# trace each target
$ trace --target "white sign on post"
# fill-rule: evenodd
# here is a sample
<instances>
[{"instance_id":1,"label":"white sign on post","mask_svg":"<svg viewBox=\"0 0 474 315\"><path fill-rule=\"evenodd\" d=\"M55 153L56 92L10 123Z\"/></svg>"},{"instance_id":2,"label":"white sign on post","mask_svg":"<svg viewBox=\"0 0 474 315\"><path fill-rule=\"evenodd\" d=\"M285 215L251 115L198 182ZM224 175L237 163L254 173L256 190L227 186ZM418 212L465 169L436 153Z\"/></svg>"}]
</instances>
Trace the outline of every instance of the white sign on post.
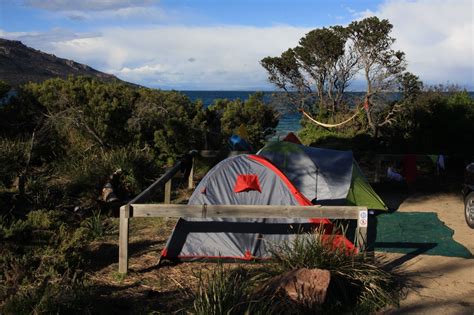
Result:
<instances>
[{"instance_id":1,"label":"white sign on post","mask_svg":"<svg viewBox=\"0 0 474 315\"><path fill-rule=\"evenodd\" d=\"M367 227L368 225L368 213L365 209L364 211L359 211L359 215L358 222L359 227Z\"/></svg>"}]
</instances>

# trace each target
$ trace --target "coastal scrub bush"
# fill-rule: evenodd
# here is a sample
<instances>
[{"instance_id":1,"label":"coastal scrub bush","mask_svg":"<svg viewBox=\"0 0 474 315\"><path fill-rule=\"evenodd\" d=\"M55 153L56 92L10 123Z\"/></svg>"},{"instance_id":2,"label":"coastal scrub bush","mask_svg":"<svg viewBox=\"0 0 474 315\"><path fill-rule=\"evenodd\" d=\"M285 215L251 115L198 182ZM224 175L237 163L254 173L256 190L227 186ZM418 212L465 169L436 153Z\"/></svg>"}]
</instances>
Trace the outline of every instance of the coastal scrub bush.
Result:
<instances>
[{"instance_id":1,"label":"coastal scrub bush","mask_svg":"<svg viewBox=\"0 0 474 315\"><path fill-rule=\"evenodd\" d=\"M249 141L255 148L259 148L263 146L266 136L272 133L277 125L279 120L279 115L276 110L270 106L266 105L263 99L263 93L254 93L244 102L238 99L233 101L224 99L215 101L207 110L216 113L215 115L208 115L208 117L218 118L220 123L220 131L223 141L226 143L229 137L234 134L242 123L245 127L249 137Z\"/></svg>"},{"instance_id":2,"label":"coastal scrub bush","mask_svg":"<svg viewBox=\"0 0 474 315\"><path fill-rule=\"evenodd\" d=\"M378 142L368 133L364 131L363 124L359 121L365 119L365 118L361 112L354 120L338 128L325 128L317 125L305 119L301 120L302 128L298 133L298 135L303 144L313 146L342 150L351 150L356 152L372 151L378 149ZM321 120L330 123L335 123L343 121L348 118L348 114L338 113L332 119L327 116Z\"/></svg>"},{"instance_id":3,"label":"coastal scrub bush","mask_svg":"<svg viewBox=\"0 0 474 315\"><path fill-rule=\"evenodd\" d=\"M30 95L45 112L45 117L44 125L52 126L59 136L63 138L68 152L76 152L88 150L95 145L104 149L125 146L132 146L139 148L149 147L153 150L158 161L174 160L178 156L192 149L201 147L203 141L204 113L202 102L192 102L186 95L173 91L163 91L155 89L142 88L119 82L106 83L92 78L80 77L71 77L66 80L60 79L53 79L40 83L31 83L23 87L24 93Z\"/></svg>"},{"instance_id":4,"label":"coastal scrub bush","mask_svg":"<svg viewBox=\"0 0 474 315\"><path fill-rule=\"evenodd\" d=\"M388 146L400 151L431 154L440 153L454 156L459 155L474 156L474 148L466 144L474 142L474 108L474 99L465 91L443 87L432 87L420 93L415 97L404 101L404 110L397 115L396 122L383 130L383 137Z\"/></svg>"},{"instance_id":5,"label":"coastal scrub bush","mask_svg":"<svg viewBox=\"0 0 474 315\"><path fill-rule=\"evenodd\" d=\"M226 268L219 263L216 268L206 275L199 274L199 287L193 305L194 314L199 315L238 314L244 304L248 298L249 290L250 286L248 282L248 275L244 269L231 270Z\"/></svg>"},{"instance_id":6,"label":"coastal scrub bush","mask_svg":"<svg viewBox=\"0 0 474 315\"><path fill-rule=\"evenodd\" d=\"M28 143L19 139L9 139L4 137L0 137L0 186L10 187L15 177L19 175L24 168L26 163L26 154Z\"/></svg>"},{"instance_id":7,"label":"coastal scrub bush","mask_svg":"<svg viewBox=\"0 0 474 315\"><path fill-rule=\"evenodd\" d=\"M137 95L136 89L124 83L115 82L105 83L95 79L83 77L71 77L67 80L59 79L51 79L39 84L31 83L22 88L30 93L46 110L51 118L67 122L67 126L80 130L83 135L102 146L109 146L126 143L130 138L126 130L126 124L133 108L133 104Z\"/></svg>"},{"instance_id":8,"label":"coastal scrub bush","mask_svg":"<svg viewBox=\"0 0 474 315\"><path fill-rule=\"evenodd\" d=\"M177 92L162 91L142 88L138 90L138 97L134 105L133 111L127 122L127 127L132 136L136 145L141 148L146 147L152 148L158 161L167 163L166 162L175 160L177 156L188 152L189 150L202 147L203 138L203 111L202 104L198 102L194 103L186 96Z\"/></svg>"},{"instance_id":9,"label":"coastal scrub bush","mask_svg":"<svg viewBox=\"0 0 474 315\"><path fill-rule=\"evenodd\" d=\"M400 282L394 272L384 270L363 253L357 254L349 254L343 249L335 249L327 245L332 242L322 241L322 233L313 233L315 234L300 235L291 243L285 243L275 246L271 250L275 263L276 270L283 272L301 268L316 268L329 270L331 274L331 281L323 308L327 311L334 312L346 312L350 311L360 314L366 314L374 312L388 305L397 305L403 293Z\"/></svg>"},{"instance_id":10,"label":"coastal scrub bush","mask_svg":"<svg viewBox=\"0 0 474 315\"><path fill-rule=\"evenodd\" d=\"M7 103L0 105L0 136L15 138L26 138L30 137L32 132L37 129L43 119L45 110L42 105L38 103L37 99L27 90L20 89L16 91L15 95L10 98Z\"/></svg>"},{"instance_id":11,"label":"coastal scrub bush","mask_svg":"<svg viewBox=\"0 0 474 315\"><path fill-rule=\"evenodd\" d=\"M312 313L305 306L299 305L281 294L268 294L262 293L261 289L270 278L278 274L273 270L265 268L258 268L256 269L239 267L235 269L227 268L219 263L215 269L210 271L207 275L199 275L198 290L195 297L191 312L192 314L201 315L207 314L212 315L227 314L231 315L246 314L264 315L271 314L299 314Z\"/></svg>"},{"instance_id":12,"label":"coastal scrub bush","mask_svg":"<svg viewBox=\"0 0 474 315\"><path fill-rule=\"evenodd\" d=\"M62 211L46 210L31 211L23 220L4 215L0 220L0 240L2 244L0 248L0 312L4 314L55 313L84 309L84 276L80 270L83 263L81 252L88 241L87 231L83 228L77 228L70 215Z\"/></svg>"},{"instance_id":13,"label":"coastal scrub bush","mask_svg":"<svg viewBox=\"0 0 474 315\"><path fill-rule=\"evenodd\" d=\"M389 305L397 305L404 292L396 270L386 270L363 254L350 254L344 248L336 249L332 247L331 242L323 238L323 233L316 230L314 234L306 234L297 236L293 241L271 246L273 261L269 263L263 268L240 268L233 270L218 265L215 270L210 272L207 276L199 277L200 281L193 308L194 314L304 314L325 313L338 314L342 313L367 314L373 313ZM269 293L265 289L269 280L273 277L300 268L316 268L329 270L331 274L331 280L329 285L325 302L321 305L304 305L291 300L281 292Z\"/></svg>"},{"instance_id":14,"label":"coastal scrub bush","mask_svg":"<svg viewBox=\"0 0 474 315\"><path fill-rule=\"evenodd\" d=\"M88 229L89 237L94 240L100 239L106 236L117 232L117 227L112 224L109 218L103 216L100 210L92 211L92 215L84 220L81 225Z\"/></svg>"},{"instance_id":15,"label":"coastal scrub bush","mask_svg":"<svg viewBox=\"0 0 474 315\"><path fill-rule=\"evenodd\" d=\"M11 86L9 84L2 80L0 80L0 99L4 97L7 92L11 89Z\"/></svg>"},{"instance_id":16,"label":"coastal scrub bush","mask_svg":"<svg viewBox=\"0 0 474 315\"><path fill-rule=\"evenodd\" d=\"M98 150L81 155L58 161L55 167L54 172L63 189L70 198L78 198L83 199L84 203L92 206L99 196L103 186L107 181L111 174L120 169L121 173L119 187L114 187L115 191L119 198L124 200L144 189L160 174L161 170L155 161L153 154L148 150L139 150L135 148L124 147L122 148L111 149L106 151Z\"/></svg>"}]
</instances>

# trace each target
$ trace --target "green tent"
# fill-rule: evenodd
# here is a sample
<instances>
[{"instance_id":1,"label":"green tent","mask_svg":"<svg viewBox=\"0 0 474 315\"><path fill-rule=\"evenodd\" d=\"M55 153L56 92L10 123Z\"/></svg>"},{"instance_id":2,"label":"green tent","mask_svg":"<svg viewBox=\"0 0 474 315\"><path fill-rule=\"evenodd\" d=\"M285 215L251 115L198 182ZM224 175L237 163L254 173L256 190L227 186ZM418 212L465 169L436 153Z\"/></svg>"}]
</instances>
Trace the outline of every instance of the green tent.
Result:
<instances>
[{"instance_id":1,"label":"green tent","mask_svg":"<svg viewBox=\"0 0 474 315\"><path fill-rule=\"evenodd\" d=\"M354 158L351 151L342 151L310 147L282 141L280 142L271 142L261 149L257 154L263 156L268 159L280 169L304 196L316 204L331 205L351 205L364 206L370 209L379 210L387 210L386 206L382 200L371 187Z\"/></svg>"}]
</instances>

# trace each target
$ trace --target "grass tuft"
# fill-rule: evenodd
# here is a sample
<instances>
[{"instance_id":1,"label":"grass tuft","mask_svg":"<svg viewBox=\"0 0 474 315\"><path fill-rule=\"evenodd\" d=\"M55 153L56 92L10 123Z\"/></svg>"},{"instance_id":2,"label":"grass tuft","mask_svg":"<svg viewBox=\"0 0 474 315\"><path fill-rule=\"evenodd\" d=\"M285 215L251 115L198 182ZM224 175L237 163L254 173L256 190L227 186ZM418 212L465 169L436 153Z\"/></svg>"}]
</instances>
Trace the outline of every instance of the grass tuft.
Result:
<instances>
[{"instance_id":1,"label":"grass tuft","mask_svg":"<svg viewBox=\"0 0 474 315\"><path fill-rule=\"evenodd\" d=\"M113 234L117 232L117 227L114 225L112 225L109 219L102 216L100 210L96 211L93 211L92 216L83 221L82 223L87 230L91 239L100 239L108 235Z\"/></svg>"},{"instance_id":2,"label":"grass tuft","mask_svg":"<svg viewBox=\"0 0 474 315\"><path fill-rule=\"evenodd\" d=\"M275 260L263 269L235 269L225 268L220 263L215 270L204 276L200 275L199 288L196 294L192 312L196 314L310 314L319 313L338 314L342 313L365 314L374 313L389 305L397 305L404 291L396 270L386 270L372 259L364 254L349 254L345 248L333 248L331 239L323 238L323 231L316 231L315 233L298 235L293 241L274 246L270 249ZM269 296L265 291L266 284L271 277L300 268L316 268L329 270L331 274L331 280L328 289L325 302L321 305L302 305L291 300L280 291Z\"/></svg>"}]
</instances>

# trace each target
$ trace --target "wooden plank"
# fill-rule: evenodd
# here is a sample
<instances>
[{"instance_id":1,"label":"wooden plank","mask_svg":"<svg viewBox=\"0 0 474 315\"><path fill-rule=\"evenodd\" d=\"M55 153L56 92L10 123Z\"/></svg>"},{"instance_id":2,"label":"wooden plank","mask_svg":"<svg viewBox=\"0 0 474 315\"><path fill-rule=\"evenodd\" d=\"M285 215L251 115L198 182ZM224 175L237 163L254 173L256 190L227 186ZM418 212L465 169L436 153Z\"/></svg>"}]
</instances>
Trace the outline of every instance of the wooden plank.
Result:
<instances>
[{"instance_id":1,"label":"wooden plank","mask_svg":"<svg viewBox=\"0 0 474 315\"><path fill-rule=\"evenodd\" d=\"M180 205L138 204L132 204L133 210L133 217L229 217L252 218L318 218L341 219L357 219L361 210L367 210L362 207L338 206L296 206L274 205L208 205L204 206L200 205Z\"/></svg>"},{"instance_id":2,"label":"wooden plank","mask_svg":"<svg viewBox=\"0 0 474 315\"><path fill-rule=\"evenodd\" d=\"M129 229L129 219L131 215L131 209L130 205L125 205L120 208L120 213L119 236L119 273L127 273L128 269L128 251Z\"/></svg>"},{"instance_id":3,"label":"wooden plank","mask_svg":"<svg viewBox=\"0 0 474 315\"><path fill-rule=\"evenodd\" d=\"M171 194L172 184L172 180L171 178L165 183L164 198L164 203L166 204L170 204L171 202Z\"/></svg>"},{"instance_id":4,"label":"wooden plank","mask_svg":"<svg viewBox=\"0 0 474 315\"><path fill-rule=\"evenodd\" d=\"M136 197L129 202L129 204L141 203L145 202L152 196L156 193L156 191L170 179L176 175L176 173L180 171L181 165L181 161L178 161L175 165L157 180L152 184Z\"/></svg>"},{"instance_id":5,"label":"wooden plank","mask_svg":"<svg viewBox=\"0 0 474 315\"><path fill-rule=\"evenodd\" d=\"M194 170L195 158L193 158L192 161L191 169L189 174L188 181L188 189L194 189Z\"/></svg>"}]
</instances>

